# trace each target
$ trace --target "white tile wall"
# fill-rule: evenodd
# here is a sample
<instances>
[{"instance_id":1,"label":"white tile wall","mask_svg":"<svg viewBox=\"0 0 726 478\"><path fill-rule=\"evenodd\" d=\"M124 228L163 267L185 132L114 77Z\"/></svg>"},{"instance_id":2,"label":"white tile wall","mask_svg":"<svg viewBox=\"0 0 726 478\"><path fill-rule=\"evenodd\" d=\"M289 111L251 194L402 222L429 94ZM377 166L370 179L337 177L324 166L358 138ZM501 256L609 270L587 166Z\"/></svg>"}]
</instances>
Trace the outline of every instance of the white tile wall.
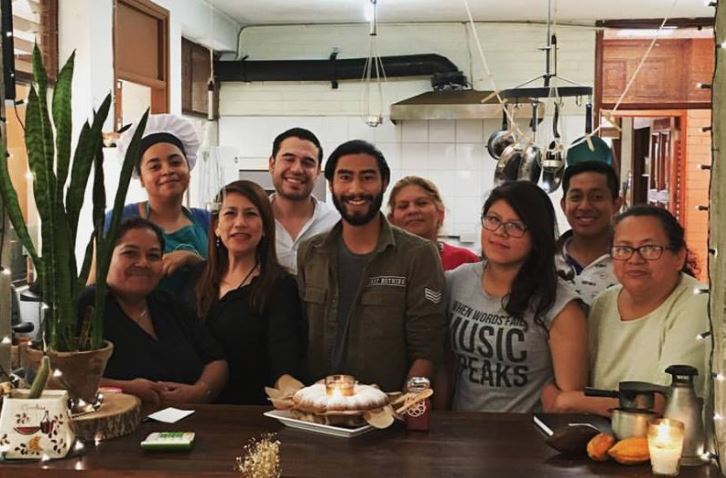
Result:
<instances>
[{"instance_id":1,"label":"white tile wall","mask_svg":"<svg viewBox=\"0 0 726 478\"><path fill-rule=\"evenodd\" d=\"M479 241L479 214L484 198L493 185L493 174L496 163L485 150L486 141L492 132L500 129L501 119L467 120L405 121L395 125L388 121L376 128L369 128L359 116L361 92L360 81L341 81L338 89L332 90L329 82L288 82L222 83L220 96L220 143L231 147L240 167L264 167L275 135L292 126L307 127L319 135L327 156L335 146L348 139L364 139L376 143L388 160L394 181L405 175L419 175L431 178L440 187L447 209L444 232L475 243ZM242 34L240 52L255 60L282 59L327 58L334 46L340 49L341 57L352 58L367 55L366 28L360 25L324 25L320 26L248 27ZM450 59L468 76L477 89L493 89L492 81L485 73L477 49L463 24L442 23L428 25L402 24L382 25L379 31L379 54L384 55L426 53L438 53ZM545 36L544 25L476 24L496 88L510 87L543 74L544 56L539 49ZM561 26L558 31L559 49L559 73L564 77L586 84L594 83L594 30ZM429 79L419 78L389 79L383 89L386 105L431 89ZM569 101L564 109L561 133L566 143L583 134L583 108ZM552 135L551 122L541 125L539 145L548 144ZM552 195L561 230L568 227L559 207L560 191ZM524 130L527 119L517 118Z\"/></svg>"}]
</instances>

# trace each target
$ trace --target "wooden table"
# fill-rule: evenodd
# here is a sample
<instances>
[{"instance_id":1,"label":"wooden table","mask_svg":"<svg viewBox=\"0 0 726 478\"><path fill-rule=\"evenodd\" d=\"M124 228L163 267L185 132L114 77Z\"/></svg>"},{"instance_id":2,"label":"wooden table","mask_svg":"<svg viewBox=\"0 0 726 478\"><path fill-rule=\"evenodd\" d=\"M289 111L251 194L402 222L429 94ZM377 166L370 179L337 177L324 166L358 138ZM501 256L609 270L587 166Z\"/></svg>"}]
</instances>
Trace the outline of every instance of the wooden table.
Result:
<instances>
[{"instance_id":1,"label":"wooden table","mask_svg":"<svg viewBox=\"0 0 726 478\"><path fill-rule=\"evenodd\" d=\"M546 446L539 431L533 426L530 415L437 412L433 415L431 432L407 432L399 423L384 431L377 430L351 439L331 437L284 427L275 420L263 416L264 407L205 405L196 407L196 413L174 425L146 421L133 435L105 442L80 457L42 463L7 462L0 464L0 477L31 478L76 476L91 477L105 477L109 476L170 478L180 476L240 476L233 471L234 460L248 440L267 432L276 432L281 444L281 458L284 476L313 477L427 477L579 477L600 476L651 477L649 465L625 466L614 463L595 463L585 458L566 458ZM172 453L145 452L138 444L152 431L196 431L196 442L192 451ZM715 465L706 465L699 467L682 467L680 477L720 477ZM86 470L74 473L70 470Z\"/></svg>"}]
</instances>

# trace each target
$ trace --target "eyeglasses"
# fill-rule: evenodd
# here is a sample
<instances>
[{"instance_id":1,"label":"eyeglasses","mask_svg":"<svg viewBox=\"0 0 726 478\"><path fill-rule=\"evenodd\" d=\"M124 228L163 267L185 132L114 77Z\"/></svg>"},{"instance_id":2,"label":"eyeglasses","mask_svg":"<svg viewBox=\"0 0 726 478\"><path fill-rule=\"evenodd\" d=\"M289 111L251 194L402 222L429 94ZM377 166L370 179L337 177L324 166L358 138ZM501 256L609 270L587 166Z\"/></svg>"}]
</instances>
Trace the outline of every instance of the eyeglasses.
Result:
<instances>
[{"instance_id":1,"label":"eyeglasses","mask_svg":"<svg viewBox=\"0 0 726 478\"><path fill-rule=\"evenodd\" d=\"M482 217L481 223L483 228L493 232L498 230L500 227L504 227L504 230L508 236L516 238L522 237L527 230L527 227L520 221L514 221L504 222L496 216L487 215L487 216Z\"/></svg>"},{"instance_id":2,"label":"eyeglasses","mask_svg":"<svg viewBox=\"0 0 726 478\"><path fill-rule=\"evenodd\" d=\"M612 259L622 261L628 260L637 252L642 259L650 261L658 260L662 255L664 250L669 248L658 245L647 244L638 247L634 247L621 245L613 246L611 248L611 255Z\"/></svg>"}]
</instances>

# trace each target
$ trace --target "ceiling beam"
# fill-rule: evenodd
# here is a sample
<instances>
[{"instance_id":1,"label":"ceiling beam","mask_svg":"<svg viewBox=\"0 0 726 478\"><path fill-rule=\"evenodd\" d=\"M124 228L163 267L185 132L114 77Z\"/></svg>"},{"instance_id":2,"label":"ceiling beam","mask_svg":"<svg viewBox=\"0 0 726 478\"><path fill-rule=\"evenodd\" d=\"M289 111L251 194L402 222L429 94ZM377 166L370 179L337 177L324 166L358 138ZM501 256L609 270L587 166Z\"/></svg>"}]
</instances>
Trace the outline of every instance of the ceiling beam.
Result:
<instances>
[{"instance_id":1,"label":"ceiling beam","mask_svg":"<svg viewBox=\"0 0 726 478\"><path fill-rule=\"evenodd\" d=\"M656 29L660 27L664 19L631 19L609 20L599 20L595 23L597 27L621 29ZM696 18L676 18L668 19L665 26L669 27L686 28L695 28L712 27L714 24L714 17L698 17Z\"/></svg>"}]
</instances>

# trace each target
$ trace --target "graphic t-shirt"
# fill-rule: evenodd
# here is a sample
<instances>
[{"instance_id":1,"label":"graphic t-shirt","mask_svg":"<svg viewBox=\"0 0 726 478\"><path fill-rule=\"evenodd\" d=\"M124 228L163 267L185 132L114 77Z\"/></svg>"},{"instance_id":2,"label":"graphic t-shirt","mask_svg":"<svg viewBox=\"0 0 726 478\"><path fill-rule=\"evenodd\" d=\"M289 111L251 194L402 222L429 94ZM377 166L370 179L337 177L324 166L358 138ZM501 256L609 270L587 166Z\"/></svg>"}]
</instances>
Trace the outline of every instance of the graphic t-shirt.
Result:
<instances>
[{"instance_id":1,"label":"graphic t-shirt","mask_svg":"<svg viewBox=\"0 0 726 478\"><path fill-rule=\"evenodd\" d=\"M521 318L512 317L502 307L502 298L489 296L482 290L481 281L485 262L462 265L455 270L447 273L448 302L447 306L448 338L456 363L453 409L461 411L504 412L526 413L540 410L540 391L544 385L553 381L553 371L547 333L542 326L534 322L533 312L529 311ZM554 304L541 319L548 331L553 320L570 301L578 300L577 294L563 281L559 280Z\"/></svg>"}]
</instances>

